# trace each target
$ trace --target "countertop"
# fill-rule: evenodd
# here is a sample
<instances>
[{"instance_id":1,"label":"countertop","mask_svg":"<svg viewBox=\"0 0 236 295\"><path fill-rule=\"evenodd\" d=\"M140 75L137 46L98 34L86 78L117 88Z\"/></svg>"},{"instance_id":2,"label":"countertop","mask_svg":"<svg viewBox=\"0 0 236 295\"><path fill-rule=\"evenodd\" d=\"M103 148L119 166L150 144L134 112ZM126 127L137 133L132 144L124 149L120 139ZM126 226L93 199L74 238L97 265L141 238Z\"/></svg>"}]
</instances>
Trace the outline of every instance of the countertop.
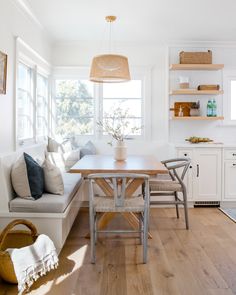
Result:
<instances>
[{"instance_id":1,"label":"countertop","mask_svg":"<svg viewBox=\"0 0 236 295\"><path fill-rule=\"evenodd\" d=\"M176 148L236 148L236 143L222 143L216 142L204 143L200 143L194 144L187 142L181 142L177 143L171 143L169 144Z\"/></svg>"}]
</instances>

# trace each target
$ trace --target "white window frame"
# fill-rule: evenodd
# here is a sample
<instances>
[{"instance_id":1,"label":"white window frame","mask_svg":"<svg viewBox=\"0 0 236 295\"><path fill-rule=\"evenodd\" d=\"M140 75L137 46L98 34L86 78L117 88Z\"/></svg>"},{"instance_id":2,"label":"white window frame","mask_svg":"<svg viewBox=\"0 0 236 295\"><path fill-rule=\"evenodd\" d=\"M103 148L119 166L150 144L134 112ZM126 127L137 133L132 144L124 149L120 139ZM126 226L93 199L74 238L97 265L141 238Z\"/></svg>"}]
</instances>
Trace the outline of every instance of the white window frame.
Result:
<instances>
[{"instance_id":1,"label":"white window frame","mask_svg":"<svg viewBox=\"0 0 236 295\"><path fill-rule=\"evenodd\" d=\"M142 80L142 126L143 126L142 130L141 135L130 136L129 138L141 140L146 139L146 140L151 138L151 75L151 67L131 67L131 76L133 80ZM102 120L103 116L103 91L101 83L94 83L94 94L95 98L94 105L95 110L94 115L94 135L78 135L81 140L91 139L93 138L103 140L107 140L108 136L102 134L101 129L96 126L96 121ZM70 79L87 80L89 79L89 67L55 67L53 75L53 92L52 96L55 97L55 86L56 80Z\"/></svg>"},{"instance_id":2,"label":"white window frame","mask_svg":"<svg viewBox=\"0 0 236 295\"><path fill-rule=\"evenodd\" d=\"M223 110L224 120L223 125L230 126L236 126L236 120L232 120L231 117L231 81L234 80L236 81L236 69L232 69L230 70L224 70L223 77L224 94L223 97Z\"/></svg>"},{"instance_id":3,"label":"white window frame","mask_svg":"<svg viewBox=\"0 0 236 295\"><path fill-rule=\"evenodd\" d=\"M37 67L36 78L36 100L35 105L37 108L38 100L38 86L37 84L38 74L47 80L47 93L46 97L47 103L47 112L46 116L47 120L47 127L46 134L44 135L39 135L35 129L36 142L44 141L47 139L47 135L49 135L50 115L49 117L50 102L49 87L50 82L48 74L42 69L39 67ZM36 128L37 126L37 120L38 118L37 109L36 107L35 118L36 122L35 123Z\"/></svg>"},{"instance_id":4,"label":"white window frame","mask_svg":"<svg viewBox=\"0 0 236 295\"><path fill-rule=\"evenodd\" d=\"M32 100L32 137L21 139L18 137L17 136L20 145L22 143L20 142L33 143L34 137L34 114L35 110L34 101L34 86L33 88L35 78L34 75L34 65L28 61L21 59L20 58L17 64L17 71L19 71L19 64L21 64L30 69L31 73L31 83L30 96ZM18 97L19 87L17 87L17 107L16 112L18 112ZM18 113L16 119L17 121L18 119ZM17 129L18 127L18 122L17 124Z\"/></svg>"},{"instance_id":5,"label":"white window frame","mask_svg":"<svg viewBox=\"0 0 236 295\"><path fill-rule=\"evenodd\" d=\"M56 98L56 80L88 80L89 74L89 68L85 67L55 67L53 72L52 81L52 98ZM98 94L96 85L94 83L94 122L98 121L99 115L98 111L97 110L97 102L96 98ZM96 137L96 122L93 127L93 134L83 135L78 134L81 140L92 139ZM52 99L52 104L53 102L54 106L52 109L52 114L53 112L52 118L56 118L56 114L55 109L56 105L55 104L55 100ZM55 126L56 122L52 122L52 136L54 137L58 136L55 133Z\"/></svg>"},{"instance_id":6,"label":"white window frame","mask_svg":"<svg viewBox=\"0 0 236 295\"><path fill-rule=\"evenodd\" d=\"M46 136L37 136L36 123L36 113L37 91L37 75L38 73L44 76L48 79L48 133L51 128L50 125L50 117L49 115L51 103L50 100L51 99L50 92L50 81L51 65L45 60L35 51L20 38L16 36L16 48L15 52L16 58L15 57L16 62L15 69L15 148L16 150L25 146L28 146L40 142L46 142ZM33 98L33 137L31 138L20 140L18 136L18 76L18 67L19 63L22 63L29 67L33 69L33 88L32 92Z\"/></svg>"}]
</instances>

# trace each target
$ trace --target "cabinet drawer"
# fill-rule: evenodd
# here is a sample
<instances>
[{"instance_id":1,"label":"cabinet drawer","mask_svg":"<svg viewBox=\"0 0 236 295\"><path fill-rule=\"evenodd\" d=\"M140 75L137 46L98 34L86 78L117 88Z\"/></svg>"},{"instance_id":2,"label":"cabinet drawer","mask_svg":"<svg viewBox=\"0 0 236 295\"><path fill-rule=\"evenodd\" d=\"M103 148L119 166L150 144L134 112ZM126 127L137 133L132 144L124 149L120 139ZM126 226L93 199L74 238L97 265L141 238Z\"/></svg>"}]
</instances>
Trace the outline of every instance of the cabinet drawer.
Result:
<instances>
[{"instance_id":1,"label":"cabinet drawer","mask_svg":"<svg viewBox=\"0 0 236 295\"><path fill-rule=\"evenodd\" d=\"M224 156L226 160L233 160L235 159L236 161L236 149L226 149L224 153Z\"/></svg>"},{"instance_id":2,"label":"cabinet drawer","mask_svg":"<svg viewBox=\"0 0 236 295\"><path fill-rule=\"evenodd\" d=\"M183 158L188 158L192 159L193 152L190 150L178 150L178 157Z\"/></svg>"}]
</instances>

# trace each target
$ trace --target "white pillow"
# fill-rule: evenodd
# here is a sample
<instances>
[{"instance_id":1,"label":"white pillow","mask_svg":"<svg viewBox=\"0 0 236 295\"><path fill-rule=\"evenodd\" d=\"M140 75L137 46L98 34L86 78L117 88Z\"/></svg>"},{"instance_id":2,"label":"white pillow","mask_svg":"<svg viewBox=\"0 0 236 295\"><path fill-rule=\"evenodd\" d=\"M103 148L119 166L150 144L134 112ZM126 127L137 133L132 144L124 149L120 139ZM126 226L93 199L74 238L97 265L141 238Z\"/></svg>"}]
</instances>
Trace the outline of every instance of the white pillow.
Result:
<instances>
[{"instance_id":1,"label":"white pillow","mask_svg":"<svg viewBox=\"0 0 236 295\"><path fill-rule=\"evenodd\" d=\"M58 152L47 152L46 155L46 159L50 161L50 163L54 165L59 168L61 172L65 172L65 161L63 157L63 154L62 154Z\"/></svg>"},{"instance_id":2,"label":"white pillow","mask_svg":"<svg viewBox=\"0 0 236 295\"><path fill-rule=\"evenodd\" d=\"M80 149L75 149L77 150L72 150L71 152L63 154L63 156L65 163L65 170L68 171L69 171L71 167L77 163L80 159Z\"/></svg>"},{"instance_id":3,"label":"white pillow","mask_svg":"<svg viewBox=\"0 0 236 295\"><path fill-rule=\"evenodd\" d=\"M59 148L61 148L61 144L57 142L57 141L50 137L48 137L48 148L47 146L48 152L58 152Z\"/></svg>"},{"instance_id":4,"label":"white pillow","mask_svg":"<svg viewBox=\"0 0 236 295\"><path fill-rule=\"evenodd\" d=\"M65 140L65 141L61 143L60 148L61 146L62 153L68 153L72 151L72 147L71 143L69 139Z\"/></svg>"},{"instance_id":5,"label":"white pillow","mask_svg":"<svg viewBox=\"0 0 236 295\"><path fill-rule=\"evenodd\" d=\"M63 180L60 169L52 164L51 163L50 161L46 159L44 162L42 167L44 172L44 179L45 191L49 193L61 195L65 194L64 193L64 187Z\"/></svg>"}]
</instances>

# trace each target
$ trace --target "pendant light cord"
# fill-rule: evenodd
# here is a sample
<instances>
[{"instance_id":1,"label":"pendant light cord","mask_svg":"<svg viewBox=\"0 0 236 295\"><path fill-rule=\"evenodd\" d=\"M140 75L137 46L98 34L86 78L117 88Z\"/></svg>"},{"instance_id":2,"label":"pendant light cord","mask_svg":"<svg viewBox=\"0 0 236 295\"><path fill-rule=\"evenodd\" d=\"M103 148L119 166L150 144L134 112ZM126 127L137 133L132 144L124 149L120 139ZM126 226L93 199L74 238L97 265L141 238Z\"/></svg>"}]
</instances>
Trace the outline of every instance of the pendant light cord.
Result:
<instances>
[{"instance_id":1,"label":"pendant light cord","mask_svg":"<svg viewBox=\"0 0 236 295\"><path fill-rule=\"evenodd\" d=\"M109 22L109 53L111 53L111 49L112 37L112 29L111 25L112 27L112 22Z\"/></svg>"}]
</instances>

